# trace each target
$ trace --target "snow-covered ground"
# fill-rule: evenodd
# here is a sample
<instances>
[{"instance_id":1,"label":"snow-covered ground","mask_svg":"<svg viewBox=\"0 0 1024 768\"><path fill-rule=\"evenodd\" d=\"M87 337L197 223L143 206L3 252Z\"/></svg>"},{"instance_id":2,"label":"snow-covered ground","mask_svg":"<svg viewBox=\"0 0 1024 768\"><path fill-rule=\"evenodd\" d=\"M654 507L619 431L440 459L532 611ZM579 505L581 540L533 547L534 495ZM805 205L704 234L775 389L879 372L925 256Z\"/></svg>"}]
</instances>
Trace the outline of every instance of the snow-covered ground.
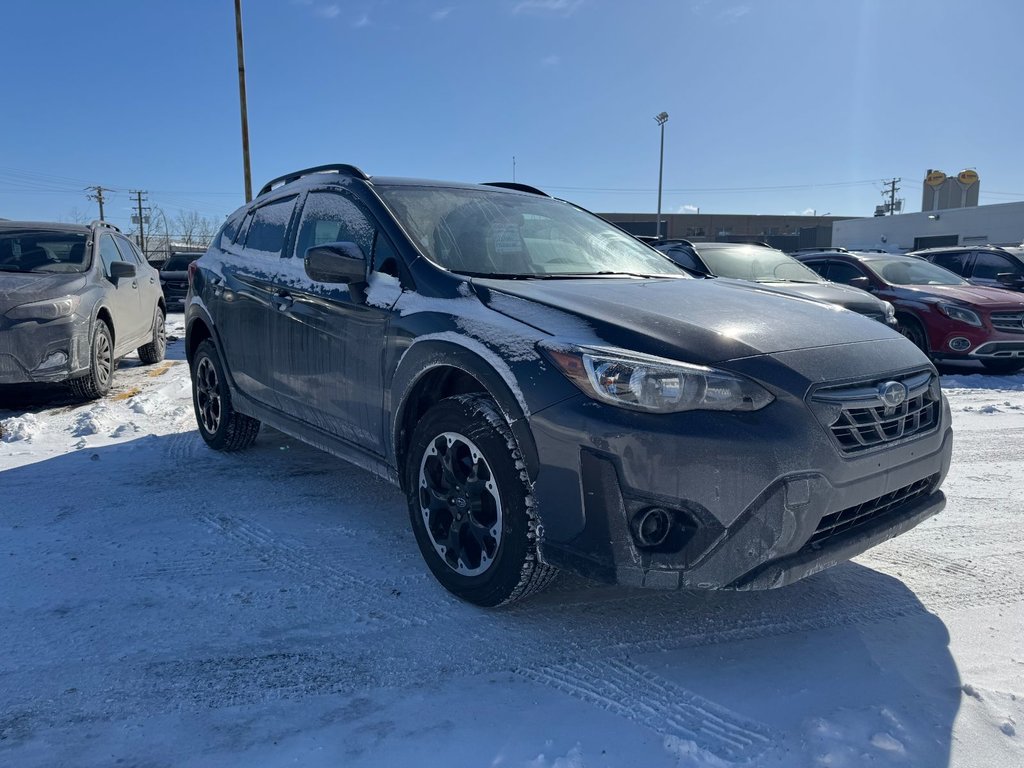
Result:
<instances>
[{"instance_id":1,"label":"snow-covered ground","mask_svg":"<svg viewBox=\"0 0 1024 768\"><path fill-rule=\"evenodd\" d=\"M227 456L207 450L194 430L181 340L162 365L146 369L131 357L118 370L113 394L100 402L80 406L51 393L0 409L0 766L520 766L532 768L703 766L1024 766L1024 536L1021 525L1024 463L1024 377L989 377L966 372L944 377L958 432L945 512L916 529L852 562L783 590L754 594L650 592L599 586L564 576L546 594L508 610L484 611L456 602L431 579L417 551L399 492L364 472L267 429L251 452ZM171 317L171 333L182 333L179 315Z\"/></svg>"}]
</instances>

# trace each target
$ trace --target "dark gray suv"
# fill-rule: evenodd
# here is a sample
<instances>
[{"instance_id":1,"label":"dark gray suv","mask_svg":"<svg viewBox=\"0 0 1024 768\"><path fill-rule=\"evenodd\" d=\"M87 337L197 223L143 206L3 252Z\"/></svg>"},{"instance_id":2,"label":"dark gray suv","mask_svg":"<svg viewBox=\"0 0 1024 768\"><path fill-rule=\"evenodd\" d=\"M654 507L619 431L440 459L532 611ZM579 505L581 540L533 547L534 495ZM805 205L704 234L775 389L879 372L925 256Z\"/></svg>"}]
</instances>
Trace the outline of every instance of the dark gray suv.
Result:
<instances>
[{"instance_id":1,"label":"dark gray suv","mask_svg":"<svg viewBox=\"0 0 1024 768\"><path fill-rule=\"evenodd\" d=\"M404 488L419 549L438 581L458 596L486 607L520 599L546 584L558 567L610 582L652 587L759 589L781 586L835 564L916 525L945 505L939 486L950 465L950 413L932 365L916 347L884 324L815 302L787 298L740 282L694 280L664 255L570 203L519 184L470 185L368 176L353 166L335 165L299 171L268 183L253 202L231 215L208 251L193 267L186 308L187 346L199 432L214 449L237 450L252 444L262 422L368 469Z\"/></svg>"},{"instance_id":2,"label":"dark gray suv","mask_svg":"<svg viewBox=\"0 0 1024 768\"><path fill-rule=\"evenodd\" d=\"M118 359L137 349L144 365L162 361L165 350L164 322L165 307L157 273L116 227L98 221L88 225L5 221L0 224L0 384L21 384L39 382L69 382L74 392L84 398L99 398L109 391Z\"/></svg>"}]
</instances>

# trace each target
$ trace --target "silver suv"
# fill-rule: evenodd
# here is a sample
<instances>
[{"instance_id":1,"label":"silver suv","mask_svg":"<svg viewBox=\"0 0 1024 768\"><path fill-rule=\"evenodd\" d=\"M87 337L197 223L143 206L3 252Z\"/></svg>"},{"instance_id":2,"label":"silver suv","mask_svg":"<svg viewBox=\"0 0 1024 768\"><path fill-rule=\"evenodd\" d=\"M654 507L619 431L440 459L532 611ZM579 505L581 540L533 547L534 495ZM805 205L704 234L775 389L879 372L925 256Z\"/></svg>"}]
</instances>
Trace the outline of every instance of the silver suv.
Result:
<instances>
[{"instance_id":1,"label":"silver suv","mask_svg":"<svg viewBox=\"0 0 1024 768\"><path fill-rule=\"evenodd\" d=\"M78 396L92 400L108 393L117 361L135 349L144 365L162 361L165 350L164 322L166 310L157 271L149 265L136 246L111 225L101 222L84 225L11 221L0 223L0 385L67 381Z\"/></svg>"}]
</instances>

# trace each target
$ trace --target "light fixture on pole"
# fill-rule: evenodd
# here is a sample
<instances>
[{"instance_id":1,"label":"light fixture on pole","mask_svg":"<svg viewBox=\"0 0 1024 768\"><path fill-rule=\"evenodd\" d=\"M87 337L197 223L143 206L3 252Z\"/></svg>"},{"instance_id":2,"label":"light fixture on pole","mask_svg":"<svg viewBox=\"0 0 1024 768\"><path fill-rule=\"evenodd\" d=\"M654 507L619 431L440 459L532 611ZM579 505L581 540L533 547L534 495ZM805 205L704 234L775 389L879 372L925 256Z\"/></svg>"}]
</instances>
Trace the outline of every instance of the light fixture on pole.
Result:
<instances>
[{"instance_id":1,"label":"light fixture on pole","mask_svg":"<svg viewBox=\"0 0 1024 768\"><path fill-rule=\"evenodd\" d=\"M657 213L656 232L657 237L660 241L661 235L661 214L662 192L663 166L664 144L664 126L669 117L668 113L663 111L654 118L660 127L660 136L659 175Z\"/></svg>"}]
</instances>

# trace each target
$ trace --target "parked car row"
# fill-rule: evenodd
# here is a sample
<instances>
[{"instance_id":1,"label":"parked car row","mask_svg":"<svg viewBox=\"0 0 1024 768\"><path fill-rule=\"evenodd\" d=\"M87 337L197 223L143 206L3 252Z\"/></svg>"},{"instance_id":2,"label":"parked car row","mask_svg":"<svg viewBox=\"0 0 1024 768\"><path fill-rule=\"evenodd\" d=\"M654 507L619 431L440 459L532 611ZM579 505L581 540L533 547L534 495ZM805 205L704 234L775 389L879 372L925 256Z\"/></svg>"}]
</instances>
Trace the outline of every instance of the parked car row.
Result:
<instances>
[{"instance_id":1,"label":"parked car row","mask_svg":"<svg viewBox=\"0 0 1024 768\"><path fill-rule=\"evenodd\" d=\"M815 272L833 282L862 288L893 305L900 331L925 353L937 360L977 360L993 373L1008 374L1024 369L1024 296L992 286L974 285L933 262L910 255L903 256L879 253L821 251L799 253L798 258Z\"/></svg>"},{"instance_id":2,"label":"parked car row","mask_svg":"<svg viewBox=\"0 0 1024 768\"><path fill-rule=\"evenodd\" d=\"M213 449L233 451L249 447L264 423L375 472L404 489L419 550L438 581L458 597L485 607L511 602L540 590L560 568L610 582L657 588L764 589L790 584L907 530L942 509L952 444L949 409L930 358L888 325L885 300L825 286L813 272L772 252L706 253L689 270L720 270L733 276L699 280L672 259L577 206L518 183L466 184L372 177L348 164L300 170L267 183L253 201L230 215L205 255L192 265L185 309L186 345L199 433ZM790 295L788 291L828 291L860 312Z\"/></svg>"}]
</instances>

